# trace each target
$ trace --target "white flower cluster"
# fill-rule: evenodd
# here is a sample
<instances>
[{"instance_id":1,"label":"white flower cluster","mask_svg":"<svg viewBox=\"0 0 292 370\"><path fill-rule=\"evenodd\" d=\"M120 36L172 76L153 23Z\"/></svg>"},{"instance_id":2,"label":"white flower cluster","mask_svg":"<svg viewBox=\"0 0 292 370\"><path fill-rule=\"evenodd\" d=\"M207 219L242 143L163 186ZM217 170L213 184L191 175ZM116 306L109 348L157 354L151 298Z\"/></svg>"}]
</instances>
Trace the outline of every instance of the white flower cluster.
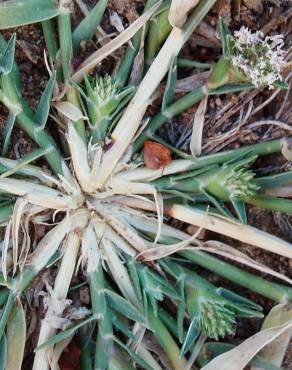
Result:
<instances>
[{"instance_id":1,"label":"white flower cluster","mask_svg":"<svg viewBox=\"0 0 292 370\"><path fill-rule=\"evenodd\" d=\"M282 81L281 72L281 67L285 62L284 58L285 54L284 50L282 48L284 44L283 35L268 36L264 37L263 33L259 31L253 33L246 27L242 26L239 31L234 32L234 43L232 53L232 63L244 72L246 76L248 76L256 87L263 86L269 86L270 90L274 88L273 84L277 81Z\"/></svg>"}]
</instances>

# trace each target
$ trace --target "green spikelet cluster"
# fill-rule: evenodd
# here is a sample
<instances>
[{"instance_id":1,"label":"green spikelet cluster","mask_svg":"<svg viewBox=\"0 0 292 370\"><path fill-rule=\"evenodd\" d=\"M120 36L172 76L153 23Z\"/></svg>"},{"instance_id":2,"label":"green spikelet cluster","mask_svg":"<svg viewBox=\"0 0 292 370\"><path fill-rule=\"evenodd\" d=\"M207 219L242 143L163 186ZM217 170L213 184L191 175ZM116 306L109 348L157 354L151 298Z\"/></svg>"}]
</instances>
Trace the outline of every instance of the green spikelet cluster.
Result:
<instances>
[{"instance_id":1,"label":"green spikelet cluster","mask_svg":"<svg viewBox=\"0 0 292 370\"><path fill-rule=\"evenodd\" d=\"M202 189L224 201L229 201L233 196L241 199L254 195L259 188L255 179L255 173L246 167L255 160L255 157L251 157L231 164L225 164L218 170L212 170L202 176L199 180Z\"/></svg>"},{"instance_id":2,"label":"green spikelet cluster","mask_svg":"<svg viewBox=\"0 0 292 370\"><path fill-rule=\"evenodd\" d=\"M226 179L225 181L225 185L228 189L230 193L241 198L242 198L254 195L259 188L256 183L255 176L254 172L245 168L240 168L240 169L232 171Z\"/></svg>"},{"instance_id":3,"label":"green spikelet cluster","mask_svg":"<svg viewBox=\"0 0 292 370\"><path fill-rule=\"evenodd\" d=\"M188 309L195 323L195 327L210 338L217 340L221 337L223 337L227 334L233 334L235 330L236 318L236 314L234 310L226 299L215 294L210 291L201 289L192 289L188 292L189 298L189 305Z\"/></svg>"},{"instance_id":4,"label":"green spikelet cluster","mask_svg":"<svg viewBox=\"0 0 292 370\"><path fill-rule=\"evenodd\" d=\"M127 97L129 97L134 90L134 87L119 88L113 78L109 75L92 77L85 75L84 79L85 87L82 94L86 104L86 108L89 119L91 130L92 128L94 140L104 140L107 134L108 127L115 116L123 107L128 100Z\"/></svg>"},{"instance_id":5,"label":"green spikelet cluster","mask_svg":"<svg viewBox=\"0 0 292 370\"><path fill-rule=\"evenodd\" d=\"M99 102L103 103L110 100L114 98L118 90L116 83L115 83L110 75L105 75L104 77L101 76L97 76L95 80L95 84L94 91L96 97Z\"/></svg>"}]
</instances>

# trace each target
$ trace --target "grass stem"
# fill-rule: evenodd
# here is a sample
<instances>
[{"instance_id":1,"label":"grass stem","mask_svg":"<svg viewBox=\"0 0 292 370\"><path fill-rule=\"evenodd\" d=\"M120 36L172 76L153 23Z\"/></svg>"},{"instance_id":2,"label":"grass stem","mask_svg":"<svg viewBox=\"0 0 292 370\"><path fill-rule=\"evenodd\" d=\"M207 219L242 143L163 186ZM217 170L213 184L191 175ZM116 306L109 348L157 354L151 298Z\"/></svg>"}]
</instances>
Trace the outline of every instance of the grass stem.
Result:
<instances>
[{"instance_id":1,"label":"grass stem","mask_svg":"<svg viewBox=\"0 0 292 370\"><path fill-rule=\"evenodd\" d=\"M46 45L48 52L49 57L53 60L55 60L58 50L58 46L55 33L53 27L53 25L51 20L46 20L42 22L42 27Z\"/></svg>"},{"instance_id":2,"label":"grass stem","mask_svg":"<svg viewBox=\"0 0 292 370\"><path fill-rule=\"evenodd\" d=\"M261 295L274 301L281 302L292 299L292 290L290 287L280 284L274 283L252 274L219 259L204 252L198 251L182 251L180 255L220 276Z\"/></svg>"},{"instance_id":3,"label":"grass stem","mask_svg":"<svg viewBox=\"0 0 292 370\"><path fill-rule=\"evenodd\" d=\"M61 59L63 74L64 82L66 82L70 74L72 66L71 61L72 61L73 53L71 26L70 2L65 0L61 0L59 5L60 11L58 18L58 27L60 47Z\"/></svg>"},{"instance_id":4,"label":"grass stem","mask_svg":"<svg viewBox=\"0 0 292 370\"><path fill-rule=\"evenodd\" d=\"M176 343L162 322L158 317L154 315L153 311L149 309L148 317L151 327L154 331L154 335L156 339L171 362L175 370L180 370L184 369L187 363L185 359L180 356L180 351Z\"/></svg>"}]
</instances>

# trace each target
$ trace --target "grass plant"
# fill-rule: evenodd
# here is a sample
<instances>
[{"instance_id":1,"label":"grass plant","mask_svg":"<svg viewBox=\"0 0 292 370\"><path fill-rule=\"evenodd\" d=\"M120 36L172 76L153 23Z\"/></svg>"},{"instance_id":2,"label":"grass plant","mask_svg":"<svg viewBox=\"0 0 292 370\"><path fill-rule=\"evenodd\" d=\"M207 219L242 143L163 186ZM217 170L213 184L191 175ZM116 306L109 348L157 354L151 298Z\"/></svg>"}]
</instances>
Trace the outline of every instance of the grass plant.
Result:
<instances>
[{"instance_id":1,"label":"grass plant","mask_svg":"<svg viewBox=\"0 0 292 370\"><path fill-rule=\"evenodd\" d=\"M165 357L175 370L191 369L208 338L218 340L235 333L238 317L263 317L262 307L233 291L215 286L194 271L194 266L199 265L231 281L277 302L289 301L292 297L292 290L287 284L275 283L243 270L200 250L200 241L169 225L167 217L210 230L286 257L292 257L292 247L288 242L248 225L245 203L287 213L292 213L291 200L269 197L263 192L274 186L274 177L257 178L250 168L257 156L280 152L284 142L276 140L239 149L195 158L186 153L184 159L176 158L163 168L153 169L145 167L139 153L146 139L153 139L157 130L162 124L208 95L226 94L254 88L253 82L239 67L232 64L233 39L222 20L219 21L223 57L213 66L207 84L173 101L173 65L203 67L177 58L182 48L213 6L216 0L201 1L187 14L187 21L180 27L172 27L168 21L170 1L147 0L144 12L144 28L137 31L125 52L119 68L112 76L82 73L84 65L74 71L73 58L79 54L81 43L91 40L107 6L107 1L99 0L89 13L73 31L71 24L73 2L69 0L51 1L45 0L43 9L36 5L36 0L19 1L24 16L14 18L16 1L0 3L0 22L3 29L41 21L51 66L50 77L36 110L31 109L22 96L18 69L14 59L15 35L7 42L0 37L0 101L11 112L4 140L5 149L0 161L0 219L5 231L1 250L0 301L2 308L0 323L0 363L10 369L21 369L27 332L23 305L24 293L43 270L56 266L56 276L52 285L46 284L45 315L40 324L40 330L33 363L33 370L50 370L57 363L64 347L74 338L81 347L81 370L99 369L132 370L136 364L143 368L160 370ZM40 147L19 160L5 158L15 122ZM152 96L168 73L168 82L161 111L148 122L147 127L141 131L141 123ZM75 307L69 299L74 275L80 277L90 291L90 308ZM64 148L54 140L46 126L50 111L63 126L69 156L64 156ZM130 73L141 47L145 42L146 50L142 81L135 86L131 85ZM46 224L46 233L35 246L31 239L30 227ZM151 334L163 351L161 358L145 345L145 333ZM283 183L289 182L290 174L279 175ZM91 56L87 62L92 67L98 59ZM19 347L19 353L12 359L12 348ZM43 169L40 158L46 161L50 169ZM68 307L72 309L71 315L66 315Z\"/></svg>"}]
</instances>

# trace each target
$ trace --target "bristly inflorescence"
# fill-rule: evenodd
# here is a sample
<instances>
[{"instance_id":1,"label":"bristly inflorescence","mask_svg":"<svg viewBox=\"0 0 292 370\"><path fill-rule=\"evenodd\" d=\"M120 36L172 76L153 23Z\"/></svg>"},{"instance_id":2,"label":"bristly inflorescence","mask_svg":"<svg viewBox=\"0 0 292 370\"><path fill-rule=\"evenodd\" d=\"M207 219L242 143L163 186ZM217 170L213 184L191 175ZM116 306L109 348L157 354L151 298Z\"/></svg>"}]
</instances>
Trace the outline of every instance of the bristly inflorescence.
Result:
<instances>
[{"instance_id":1,"label":"bristly inflorescence","mask_svg":"<svg viewBox=\"0 0 292 370\"><path fill-rule=\"evenodd\" d=\"M246 27L242 26L239 31L234 32L234 38L231 42L232 46L232 63L244 72L251 80L256 87L263 86L267 86L273 90L275 82L282 81L281 73L281 69L285 62L284 58L285 52L282 48L284 44L283 35L268 36L264 37L264 34L260 31L253 33Z\"/></svg>"},{"instance_id":2,"label":"bristly inflorescence","mask_svg":"<svg viewBox=\"0 0 292 370\"><path fill-rule=\"evenodd\" d=\"M225 186L229 189L230 193L241 198L248 197L254 195L259 188L255 180L255 175L253 171L245 168L239 168L241 169L233 170L225 180Z\"/></svg>"},{"instance_id":3,"label":"bristly inflorescence","mask_svg":"<svg viewBox=\"0 0 292 370\"><path fill-rule=\"evenodd\" d=\"M233 308L229 306L227 301L223 298L216 296L209 292L209 293L205 290L204 292L199 289L197 289L195 310L194 315L194 319L196 322L196 328L209 337L217 340L221 337L223 337L227 334L233 334L235 329L235 325L236 321L235 316L235 312Z\"/></svg>"},{"instance_id":4,"label":"bristly inflorescence","mask_svg":"<svg viewBox=\"0 0 292 370\"><path fill-rule=\"evenodd\" d=\"M230 200L230 199L235 197L243 200L255 194L259 189L255 179L255 172L247 168L256 157L250 157L234 163L227 163L216 171L213 170L201 177L201 186L209 193L224 201Z\"/></svg>"},{"instance_id":5,"label":"bristly inflorescence","mask_svg":"<svg viewBox=\"0 0 292 370\"><path fill-rule=\"evenodd\" d=\"M86 75L84 76L85 86L84 92L81 90L83 98L84 98L87 106L87 113L91 127L94 140L104 140L110 123L118 112L127 103L129 98L135 89L134 87L119 88L117 82L110 75L91 77Z\"/></svg>"},{"instance_id":6,"label":"bristly inflorescence","mask_svg":"<svg viewBox=\"0 0 292 370\"><path fill-rule=\"evenodd\" d=\"M113 98L117 92L118 88L116 83L115 83L110 75L105 75L104 77L100 76L97 76L95 80L94 92L95 92L97 98L103 101Z\"/></svg>"},{"instance_id":7,"label":"bristly inflorescence","mask_svg":"<svg viewBox=\"0 0 292 370\"><path fill-rule=\"evenodd\" d=\"M116 84L113 80L111 76L107 75L103 77L101 76L96 76L94 79L89 76L85 76L84 80L86 87L86 99L89 113L92 124L95 124L102 119L106 117L110 117L113 111L117 106L119 102L116 98L116 96L118 93L118 89Z\"/></svg>"}]
</instances>

